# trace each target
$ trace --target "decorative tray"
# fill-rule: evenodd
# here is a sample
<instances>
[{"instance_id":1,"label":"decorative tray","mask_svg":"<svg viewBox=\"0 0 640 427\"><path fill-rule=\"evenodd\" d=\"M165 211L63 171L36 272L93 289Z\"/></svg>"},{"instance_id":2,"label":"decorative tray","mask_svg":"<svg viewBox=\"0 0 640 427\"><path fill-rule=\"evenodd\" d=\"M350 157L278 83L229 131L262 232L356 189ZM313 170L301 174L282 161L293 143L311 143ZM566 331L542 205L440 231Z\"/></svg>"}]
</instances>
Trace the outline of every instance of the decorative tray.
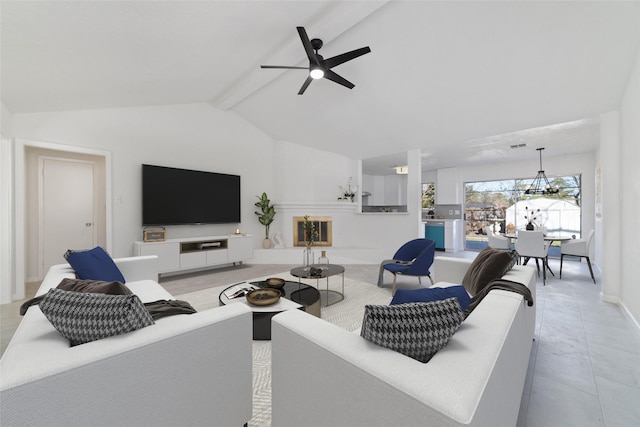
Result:
<instances>
[{"instance_id":1,"label":"decorative tray","mask_svg":"<svg viewBox=\"0 0 640 427\"><path fill-rule=\"evenodd\" d=\"M276 289L280 289L284 286L285 282L285 280L280 278L267 278L265 282L267 287Z\"/></svg>"},{"instance_id":2,"label":"decorative tray","mask_svg":"<svg viewBox=\"0 0 640 427\"><path fill-rule=\"evenodd\" d=\"M278 302L281 296L281 292L279 290L271 288L264 288L262 289L257 289L250 291L246 294L246 299L248 303L254 305L259 306L263 306L272 305Z\"/></svg>"}]
</instances>

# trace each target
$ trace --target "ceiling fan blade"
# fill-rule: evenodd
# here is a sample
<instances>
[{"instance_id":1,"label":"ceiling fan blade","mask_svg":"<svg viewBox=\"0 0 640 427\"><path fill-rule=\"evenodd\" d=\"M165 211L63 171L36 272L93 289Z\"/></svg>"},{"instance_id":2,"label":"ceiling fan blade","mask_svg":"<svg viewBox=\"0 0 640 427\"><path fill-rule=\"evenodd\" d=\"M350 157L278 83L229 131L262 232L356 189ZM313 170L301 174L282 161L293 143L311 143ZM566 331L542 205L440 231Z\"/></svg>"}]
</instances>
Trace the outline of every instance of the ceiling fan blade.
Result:
<instances>
[{"instance_id":1,"label":"ceiling fan blade","mask_svg":"<svg viewBox=\"0 0 640 427\"><path fill-rule=\"evenodd\" d=\"M302 95L313 80L314 79L310 76L308 76L298 93L298 95Z\"/></svg>"},{"instance_id":2,"label":"ceiling fan blade","mask_svg":"<svg viewBox=\"0 0 640 427\"><path fill-rule=\"evenodd\" d=\"M310 41L304 27L297 27L298 32L305 50L307 55L309 59L312 64L319 65L319 63Z\"/></svg>"},{"instance_id":3,"label":"ceiling fan blade","mask_svg":"<svg viewBox=\"0 0 640 427\"><path fill-rule=\"evenodd\" d=\"M302 69L306 70L310 69L308 67L290 66L286 66L266 65L261 65L260 67L264 69Z\"/></svg>"},{"instance_id":4,"label":"ceiling fan blade","mask_svg":"<svg viewBox=\"0 0 640 427\"><path fill-rule=\"evenodd\" d=\"M346 87L350 89L352 89L355 85L337 74L331 70L326 70L324 73L324 78L333 81Z\"/></svg>"},{"instance_id":5,"label":"ceiling fan blade","mask_svg":"<svg viewBox=\"0 0 640 427\"><path fill-rule=\"evenodd\" d=\"M371 50L368 46L348 52L335 56L325 60L325 64L326 64L328 68L331 68L358 57L371 52Z\"/></svg>"}]
</instances>

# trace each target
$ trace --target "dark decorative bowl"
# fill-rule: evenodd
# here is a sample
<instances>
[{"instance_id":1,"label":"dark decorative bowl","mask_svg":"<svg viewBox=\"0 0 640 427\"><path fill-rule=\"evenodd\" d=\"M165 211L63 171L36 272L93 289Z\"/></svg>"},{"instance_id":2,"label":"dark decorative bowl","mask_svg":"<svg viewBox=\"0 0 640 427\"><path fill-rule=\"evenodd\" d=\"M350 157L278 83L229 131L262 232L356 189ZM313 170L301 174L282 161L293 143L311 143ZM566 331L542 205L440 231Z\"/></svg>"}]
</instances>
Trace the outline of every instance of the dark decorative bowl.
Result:
<instances>
[{"instance_id":1,"label":"dark decorative bowl","mask_svg":"<svg viewBox=\"0 0 640 427\"><path fill-rule=\"evenodd\" d=\"M281 296L280 290L275 289L264 288L260 289L255 289L247 293L246 297L247 303L258 306L263 306L272 305L278 302Z\"/></svg>"},{"instance_id":2,"label":"dark decorative bowl","mask_svg":"<svg viewBox=\"0 0 640 427\"><path fill-rule=\"evenodd\" d=\"M281 278L267 278L265 282L268 288L280 289L284 286L285 282L285 280Z\"/></svg>"}]
</instances>

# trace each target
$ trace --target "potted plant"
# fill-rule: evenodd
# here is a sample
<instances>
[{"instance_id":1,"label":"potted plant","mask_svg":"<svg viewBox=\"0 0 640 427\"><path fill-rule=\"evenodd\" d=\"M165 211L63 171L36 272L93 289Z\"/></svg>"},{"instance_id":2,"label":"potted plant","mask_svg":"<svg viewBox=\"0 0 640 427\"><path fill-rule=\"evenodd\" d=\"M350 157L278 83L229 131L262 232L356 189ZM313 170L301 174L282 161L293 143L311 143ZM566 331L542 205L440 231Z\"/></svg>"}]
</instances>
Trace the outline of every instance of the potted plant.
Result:
<instances>
[{"instance_id":1,"label":"potted plant","mask_svg":"<svg viewBox=\"0 0 640 427\"><path fill-rule=\"evenodd\" d=\"M352 188L351 184L352 182L352 177L350 177L347 182L347 186L345 187L340 186L340 190L342 194L342 196L338 197L338 200L349 200L353 203L357 190L358 192L358 187Z\"/></svg>"},{"instance_id":2,"label":"potted plant","mask_svg":"<svg viewBox=\"0 0 640 427\"><path fill-rule=\"evenodd\" d=\"M263 246L266 250L271 247L271 241L269 237L269 228L274 219L275 214L276 214L274 206L271 204L270 200L264 191L261 196L257 196L259 201L254 204L261 210L259 211L255 211L255 213L258 217L260 223L265 226L265 237L263 241Z\"/></svg>"},{"instance_id":3,"label":"potted plant","mask_svg":"<svg viewBox=\"0 0 640 427\"><path fill-rule=\"evenodd\" d=\"M538 225L537 221L540 214L540 209L536 209L538 210L536 211L533 210L529 211L528 207L525 207L525 216L524 218L528 221L525 228L530 231L534 230Z\"/></svg>"}]
</instances>

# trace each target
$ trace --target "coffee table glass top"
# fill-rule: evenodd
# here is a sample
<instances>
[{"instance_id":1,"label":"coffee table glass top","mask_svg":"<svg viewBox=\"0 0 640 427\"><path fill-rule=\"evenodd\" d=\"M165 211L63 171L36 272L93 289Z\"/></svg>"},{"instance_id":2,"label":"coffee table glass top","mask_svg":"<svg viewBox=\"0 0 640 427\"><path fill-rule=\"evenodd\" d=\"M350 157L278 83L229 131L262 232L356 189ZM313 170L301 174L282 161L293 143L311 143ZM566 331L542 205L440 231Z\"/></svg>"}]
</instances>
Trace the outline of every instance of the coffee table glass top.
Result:
<instances>
[{"instance_id":1,"label":"coffee table glass top","mask_svg":"<svg viewBox=\"0 0 640 427\"><path fill-rule=\"evenodd\" d=\"M302 305L305 306L311 305L318 301L319 296L317 290L310 286L296 282L286 280L284 285L280 290L283 297ZM252 284L265 289L267 286L265 281L250 282Z\"/></svg>"},{"instance_id":2,"label":"coffee table glass top","mask_svg":"<svg viewBox=\"0 0 640 427\"><path fill-rule=\"evenodd\" d=\"M279 290L282 297L299 304L303 306L308 306L313 304L319 300L319 293L314 287L294 281L285 281L284 286ZM224 305L233 302L239 301L244 299L244 297L231 300L222 291L219 296L219 301ZM266 281L247 282L260 288L267 288ZM270 306L265 306L263 310L268 310Z\"/></svg>"},{"instance_id":3,"label":"coffee table glass top","mask_svg":"<svg viewBox=\"0 0 640 427\"><path fill-rule=\"evenodd\" d=\"M343 266L332 264L315 264L308 267L297 267L291 270L290 273L292 276L302 278L326 278L338 274L344 273L345 270ZM314 268L320 270L320 274L316 274L312 275L310 268Z\"/></svg>"}]
</instances>

